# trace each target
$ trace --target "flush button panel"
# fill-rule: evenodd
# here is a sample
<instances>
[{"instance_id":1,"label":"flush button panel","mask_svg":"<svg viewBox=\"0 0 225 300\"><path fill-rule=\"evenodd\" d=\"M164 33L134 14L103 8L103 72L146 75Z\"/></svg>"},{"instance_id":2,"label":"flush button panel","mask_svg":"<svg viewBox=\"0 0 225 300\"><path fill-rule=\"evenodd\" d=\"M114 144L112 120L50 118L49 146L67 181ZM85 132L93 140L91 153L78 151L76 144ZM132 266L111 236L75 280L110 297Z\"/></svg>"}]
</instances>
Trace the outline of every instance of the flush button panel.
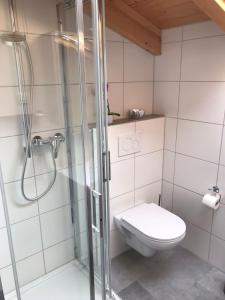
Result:
<instances>
[{"instance_id":1,"label":"flush button panel","mask_svg":"<svg viewBox=\"0 0 225 300\"><path fill-rule=\"evenodd\" d=\"M120 157L137 153L141 151L141 139L140 134L134 134L130 135L127 135L119 136L118 145L119 145L118 150L119 154L118 152L119 157Z\"/></svg>"}]
</instances>

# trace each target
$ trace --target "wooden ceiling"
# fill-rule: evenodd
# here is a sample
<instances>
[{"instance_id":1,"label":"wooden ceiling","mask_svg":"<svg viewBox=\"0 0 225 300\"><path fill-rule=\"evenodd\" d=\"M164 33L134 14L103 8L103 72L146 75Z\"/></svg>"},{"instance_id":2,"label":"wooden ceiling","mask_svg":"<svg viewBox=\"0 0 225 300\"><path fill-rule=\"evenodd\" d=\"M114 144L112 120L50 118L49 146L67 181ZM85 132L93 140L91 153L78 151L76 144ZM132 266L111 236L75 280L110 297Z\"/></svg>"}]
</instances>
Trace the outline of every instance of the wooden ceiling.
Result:
<instances>
[{"instance_id":1,"label":"wooden ceiling","mask_svg":"<svg viewBox=\"0 0 225 300\"><path fill-rule=\"evenodd\" d=\"M213 19L225 31L225 0L106 0L106 22L107 26L148 51L156 55L161 54L161 29L164 29Z\"/></svg>"}]
</instances>

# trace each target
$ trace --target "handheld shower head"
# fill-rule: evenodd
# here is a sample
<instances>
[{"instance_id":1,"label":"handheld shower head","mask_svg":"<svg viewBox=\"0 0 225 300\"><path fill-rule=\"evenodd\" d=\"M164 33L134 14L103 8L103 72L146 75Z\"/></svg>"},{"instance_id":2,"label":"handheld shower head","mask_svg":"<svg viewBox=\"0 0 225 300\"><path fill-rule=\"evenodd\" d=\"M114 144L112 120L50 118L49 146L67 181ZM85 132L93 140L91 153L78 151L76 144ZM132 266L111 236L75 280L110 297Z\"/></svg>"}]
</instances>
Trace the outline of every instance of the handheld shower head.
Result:
<instances>
[{"instance_id":1,"label":"handheld shower head","mask_svg":"<svg viewBox=\"0 0 225 300\"><path fill-rule=\"evenodd\" d=\"M26 40L26 36L23 34L19 32L4 32L6 33L1 33L0 36L0 40L5 44L9 46L11 46L15 44L19 44L25 42Z\"/></svg>"}]
</instances>

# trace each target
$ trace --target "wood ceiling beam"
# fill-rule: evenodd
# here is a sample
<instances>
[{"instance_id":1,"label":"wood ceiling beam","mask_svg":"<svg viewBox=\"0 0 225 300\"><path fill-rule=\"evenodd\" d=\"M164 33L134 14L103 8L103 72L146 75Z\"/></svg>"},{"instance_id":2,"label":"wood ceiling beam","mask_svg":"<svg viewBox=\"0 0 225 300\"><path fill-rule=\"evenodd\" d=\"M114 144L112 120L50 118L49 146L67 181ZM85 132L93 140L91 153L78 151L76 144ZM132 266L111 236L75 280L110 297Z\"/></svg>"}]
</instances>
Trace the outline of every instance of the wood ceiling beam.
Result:
<instances>
[{"instance_id":1,"label":"wood ceiling beam","mask_svg":"<svg viewBox=\"0 0 225 300\"><path fill-rule=\"evenodd\" d=\"M160 29L153 24L145 18L140 15L121 0L106 0L106 25L129 40L148 51L155 55L159 55L161 52L161 34Z\"/></svg>"},{"instance_id":2,"label":"wood ceiling beam","mask_svg":"<svg viewBox=\"0 0 225 300\"><path fill-rule=\"evenodd\" d=\"M208 16L216 23L221 27L221 29L225 31L225 1L223 0L193 0L194 3Z\"/></svg>"}]
</instances>

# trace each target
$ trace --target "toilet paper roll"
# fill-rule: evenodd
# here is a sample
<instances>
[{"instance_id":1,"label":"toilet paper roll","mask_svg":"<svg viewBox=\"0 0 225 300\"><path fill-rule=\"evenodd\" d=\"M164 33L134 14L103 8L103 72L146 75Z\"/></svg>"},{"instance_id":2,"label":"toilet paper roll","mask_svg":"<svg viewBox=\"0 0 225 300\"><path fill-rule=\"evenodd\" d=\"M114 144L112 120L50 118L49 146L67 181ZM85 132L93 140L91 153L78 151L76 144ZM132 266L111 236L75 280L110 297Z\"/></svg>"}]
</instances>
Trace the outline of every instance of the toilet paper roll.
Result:
<instances>
[{"instance_id":1,"label":"toilet paper roll","mask_svg":"<svg viewBox=\"0 0 225 300\"><path fill-rule=\"evenodd\" d=\"M218 208L220 204L221 195L217 193L213 194L207 193L209 194L205 194L202 200L202 203L207 206L215 210L218 209Z\"/></svg>"}]
</instances>

